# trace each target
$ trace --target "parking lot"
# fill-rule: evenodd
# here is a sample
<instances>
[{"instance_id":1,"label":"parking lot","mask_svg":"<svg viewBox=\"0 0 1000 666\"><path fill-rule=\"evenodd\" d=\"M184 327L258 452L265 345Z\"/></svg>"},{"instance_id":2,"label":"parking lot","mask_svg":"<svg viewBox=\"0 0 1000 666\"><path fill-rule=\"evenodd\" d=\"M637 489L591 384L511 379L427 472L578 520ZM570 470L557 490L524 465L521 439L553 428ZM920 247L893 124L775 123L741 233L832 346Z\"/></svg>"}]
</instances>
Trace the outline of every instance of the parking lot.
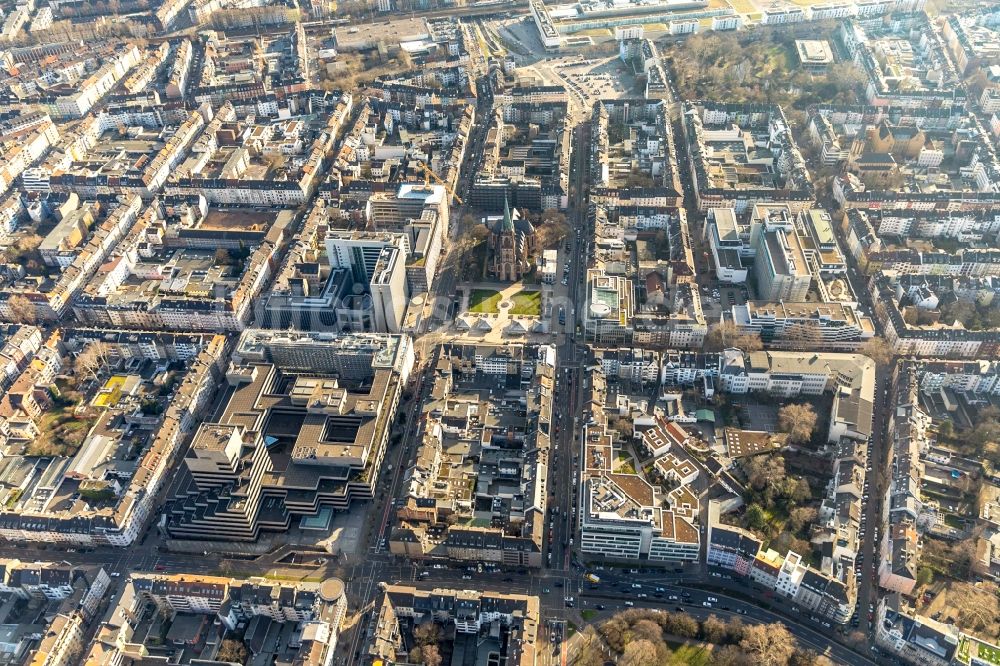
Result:
<instances>
[{"instance_id":1,"label":"parking lot","mask_svg":"<svg viewBox=\"0 0 1000 666\"><path fill-rule=\"evenodd\" d=\"M589 114L590 110L595 102L602 99L613 99L632 96L643 91L636 88L637 82L629 67L616 57L584 58L580 55L547 59L531 66L547 84L559 84L565 86L572 99L580 108L584 115Z\"/></svg>"},{"instance_id":2,"label":"parking lot","mask_svg":"<svg viewBox=\"0 0 1000 666\"><path fill-rule=\"evenodd\" d=\"M553 67L568 85L580 95L595 100L605 98L616 98L631 92L626 86L631 82L624 77L632 78L619 60L613 58L609 60L585 60L561 64L554 64Z\"/></svg>"},{"instance_id":3,"label":"parking lot","mask_svg":"<svg viewBox=\"0 0 1000 666\"><path fill-rule=\"evenodd\" d=\"M745 304L749 300L750 294L747 285L733 285L713 281L702 285L701 290L702 308L710 319L717 319L721 312L729 311L733 306Z\"/></svg>"}]
</instances>

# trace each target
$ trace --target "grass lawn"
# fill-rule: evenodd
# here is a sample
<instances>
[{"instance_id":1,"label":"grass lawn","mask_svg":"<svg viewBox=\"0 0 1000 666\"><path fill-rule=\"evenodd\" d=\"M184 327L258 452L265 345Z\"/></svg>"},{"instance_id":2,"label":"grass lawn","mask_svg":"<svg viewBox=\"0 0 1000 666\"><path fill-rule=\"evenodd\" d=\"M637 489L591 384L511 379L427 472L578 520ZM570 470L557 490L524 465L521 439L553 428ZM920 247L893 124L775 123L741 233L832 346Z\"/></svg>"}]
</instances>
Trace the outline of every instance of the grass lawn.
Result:
<instances>
[{"instance_id":1,"label":"grass lawn","mask_svg":"<svg viewBox=\"0 0 1000 666\"><path fill-rule=\"evenodd\" d=\"M616 460L616 465L617 469L615 471L622 474L635 474L636 471L630 456L619 454Z\"/></svg>"},{"instance_id":2,"label":"grass lawn","mask_svg":"<svg viewBox=\"0 0 1000 666\"><path fill-rule=\"evenodd\" d=\"M607 37L612 34L610 30L606 28L594 28L592 29L588 29L573 33L571 36L603 37Z\"/></svg>"},{"instance_id":3,"label":"grass lawn","mask_svg":"<svg viewBox=\"0 0 1000 666\"><path fill-rule=\"evenodd\" d=\"M590 622L597 615L597 611L590 609L586 609L581 612L582 617L585 621Z\"/></svg>"},{"instance_id":4,"label":"grass lawn","mask_svg":"<svg viewBox=\"0 0 1000 666\"><path fill-rule=\"evenodd\" d=\"M758 11L757 6L750 0L728 0L728 4L738 13L743 14L750 14Z\"/></svg>"},{"instance_id":5,"label":"grass lawn","mask_svg":"<svg viewBox=\"0 0 1000 666\"><path fill-rule=\"evenodd\" d=\"M964 521L959 517L949 513L944 515L944 522L949 526L956 529L964 529L965 525Z\"/></svg>"},{"instance_id":6,"label":"grass lawn","mask_svg":"<svg viewBox=\"0 0 1000 666\"><path fill-rule=\"evenodd\" d=\"M708 646L699 646L683 644L676 644L668 643L672 653L669 663L672 666L706 666L710 663L711 648Z\"/></svg>"},{"instance_id":7,"label":"grass lawn","mask_svg":"<svg viewBox=\"0 0 1000 666\"><path fill-rule=\"evenodd\" d=\"M484 289L476 289L471 292L469 304L470 304L469 311L475 313L499 313L498 305L501 299L500 293L496 290Z\"/></svg>"},{"instance_id":8,"label":"grass lawn","mask_svg":"<svg viewBox=\"0 0 1000 666\"><path fill-rule=\"evenodd\" d=\"M542 296L540 291L533 291L523 290L513 295L512 300L512 306L510 310L510 314L517 315L523 315L540 316Z\"/></svg>"},{"instance_id":9,"label":"grass lawn","mask_svg":"<svg viewBox=\"0 0 1000 666\"><path fill-rule=\"evenodd\" d=\"M999 651L984 644L980 643L978 647L978 658L992 664L1000 664L1000 651Z\"/></svg>"}]
</instances>

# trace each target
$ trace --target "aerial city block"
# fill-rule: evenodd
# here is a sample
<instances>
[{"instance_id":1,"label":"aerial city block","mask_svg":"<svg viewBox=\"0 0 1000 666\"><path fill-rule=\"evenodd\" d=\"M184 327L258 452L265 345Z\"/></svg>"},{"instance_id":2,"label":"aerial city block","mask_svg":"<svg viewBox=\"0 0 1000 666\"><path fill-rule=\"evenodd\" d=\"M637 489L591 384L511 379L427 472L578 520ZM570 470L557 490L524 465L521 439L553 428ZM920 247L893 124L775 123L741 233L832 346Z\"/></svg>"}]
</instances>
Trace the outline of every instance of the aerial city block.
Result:
<instances>
[{"instance_id":1,"label":"aerial city block","mask_svg":"<svg viewBox=\"0 0 1000 666\"><path fill-rule=\"evenodd\" d=\"M1000 0L0 0L0 666L1000 666Z\"/></svg>"}]
</instances>

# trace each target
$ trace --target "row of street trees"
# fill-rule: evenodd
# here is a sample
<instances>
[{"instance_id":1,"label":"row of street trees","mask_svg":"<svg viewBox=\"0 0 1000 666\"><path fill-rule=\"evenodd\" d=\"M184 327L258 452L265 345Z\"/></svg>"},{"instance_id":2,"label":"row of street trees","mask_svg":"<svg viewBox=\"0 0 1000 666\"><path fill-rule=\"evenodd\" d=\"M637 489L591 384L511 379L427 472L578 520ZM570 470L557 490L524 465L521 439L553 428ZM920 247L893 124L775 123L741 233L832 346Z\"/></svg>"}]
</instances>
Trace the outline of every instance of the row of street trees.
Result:
<instances>
[{"instance_id":1,"label":"row of street trees","mask_svg":"<svg viewBox=\"0 0 1000 666\"><path fill-rule=\"evenodd\" d=\"M700 622L687 613L660 612L649 609L630 609L616 615L599 625L596 632L590 631L583 633L580 650L573 663L577 666L603 666L605 659L604 648L610 649L617 657L614 662L619 666L660 666L674 662L667 641L700 640L713 646L709 662L714 666L815 666L830 664L828 660L809 650L800 649L784 624L745 624L737 618L726 620L713 615Z\"/></svg>"}]
</instances>

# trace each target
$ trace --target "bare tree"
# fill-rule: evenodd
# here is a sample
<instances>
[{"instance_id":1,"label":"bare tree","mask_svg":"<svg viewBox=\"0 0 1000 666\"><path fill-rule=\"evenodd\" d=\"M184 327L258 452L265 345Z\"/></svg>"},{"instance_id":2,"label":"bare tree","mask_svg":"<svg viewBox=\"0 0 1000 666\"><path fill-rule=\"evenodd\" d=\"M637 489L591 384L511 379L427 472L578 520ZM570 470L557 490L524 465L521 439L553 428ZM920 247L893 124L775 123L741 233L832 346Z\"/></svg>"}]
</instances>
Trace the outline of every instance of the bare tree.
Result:
<instances>
[{"instance_id":1,"label":"bare tree","mask_svg":"<svg viewBox=\"0 0 1000 666\"><path fill-rule=\"evenodd\" d=\"M241 664L245 663L249 656L249 652L245 646L241 641L229 639L224 639L220 645L220 649L216 659Z\"/></svg>"},{"instance_id":2,"label":"bare tree","mask_svg":"<svg viewBox=\"0 0 1000 666\"><path fill-rule=\"evenodd\" d=\"M863 644L867 639L865 633L857 630L850 632L847 636L847 643L850 644L859 645Z\"/></svg>"},{"instance_id":3,"label":"bare tree","mask_svg":"<svg viewBox=\"0 0 1000 666\"><path fill-rule=\"evenodd\" d=\"M413 632L413 637L417 644L423 646L438 643L441 639L441 629L435 622L427 622L416 627Z\"/></svg>"},{"instance_id":4,"label":"bare tree","mask_svg":"<svg viewBox=\"0 0 1000 666\"><path fill-rule=\"evenodd\" d=\"M740 648L734 645L726 645L712 651L712 655L711 662L712 666L749 666L754 663L748 656L744 654Z\"/></svg>"},{"instance_id":5,"label":"bare tree","mask_svg":"<svg viewBox=\"0 0 1000 666\"><path fill-rule=\"evenodd\" d=\"M110 357L110 346L102 341L93 341L86 346L80 353L78 353L74 362L74 369L77 375L84 376L88 376L96 380L99 377L101 369L107 365Z\"/></svg>"},{"instance_id":6,"label":"bare tree","mask_svg":"<svg viewBox=\"0 0 1000 666\"><path fill-rule=\"evenodd\" d=\"M486 225L473 223L472 225L466 226L462 232L460 239L460 244L463 249L470 250L476 247L488 238L490 233Z\"/></svg>"},{"instance_id":7,"label":"bare tree","mask_svg":"<svg viewBox=\"0 0 1000 666\"><path fill-rule=\"evenodd\" d=\"M427 666L440 666L442 662L442 658L437 644L431 644L423 646L422 651L423 663Z\"/></svg>"},{"instance_id":8,"label":"bare tree","mask_svg":"<svg viewBox=\"0 0 1000 666\"><path fill-rule=\"evenodd\" d=\"M620 614L613 617L600 625L599 630L605 641L612 649L619 652L624 649L626 635L629 630L629 624Z\"/></svg>"},{"instance_id":9,"label":"bare tree","mask_svg":"<svg viewBox=\"0 0 1000 666\"><path fill-rule=\"evenodd\" d=\"M11 311L12 317L18 323L33 325L38 322L37 310L34 304L25 296L21 294L14 294L8 301L8 305Z\"/></svg>"},{"instance_id":10,"label":"bare tree","mask_svg":"<svg viewBox=\"0 0 1000 666\"><path fill-rule=\"evenodd\" d=\"M778 425L781 431L788 434L791 442L802 443L810 440L817 424L817 416L811 405L803 403L804 404L788 404L781 407L778 412Z\"/></svg>"},{"instance_id":11,"label":"bare tree","mask_svg":"<svg viewBox=\"0 0 1000 666\"><path fill-rule=\"evenodd\" d=\"M20 261L36 252L43 240L42 236L35 234L26 234L11 245L7 247L4 253L4 259L9 262L15 262Z\"/></svg>"},{"instance_id":12,"label":"bare tree","mask_svg":"<svg viewBox=\"0 0 1000 666\"><path fill-rule=\"evenodd\" d=\"M766 491L770 494L777 493L785 481L786 473L783 456L767 455L765 456L757 456L745 459L742 464L747 475L748 481L752 489L759 491Z\"/></svg>"},{"instance_id":13,"label":"bare tree","mask_svg":"<svg viewBox=\"0 0 1000 666\"><path fill-rule=\"evenodd\" d=\"M539 240L538 245L542 248L551 247L559 244L565 239L569 232L569 228L565 214L555 210L546 210L541 215L541 223L537 231Z\"/></svg>"},{"instance_id":14,"label":"bare tree","mask_svg":"<svg viewBox=\"0 0 1000 666\"><path fill-rule=\"evenodd\" d=\"M721 643L726 637L728 632L726 623L721 620L714 614L710 614L701 624L701 636L704 641L715 644Z\"/></svg>"},{"instance_id":15,"label":"bare tree","mask_svg":"<svg viewBox=\"0 0 1000 666\"><path fill-rule=\"evenodd\" d=\"M733 643L738 643L743 637L745 625L739 618L732 618L726 623L727 629L726 641Z\"/></svg>"},{"instance_id":16,"label":"bare tree","mask_svg":"<svg viewBox=\"0 0 1000 666\"><path fill-rule=\"evenodd\" d=\"M575 657L570 661L576 666L603 666L605 660L602 650L601 642L598 638L595 630L592 626L588 626L580 635L580 639L577 644L578 650Z\"/></svg>"},{"instance_id":17,"label":"bare tree","mask_svg":"<svg viewBox=\"0 0 1000 666\"><path fill-rule=\"evenodd\" d=\"M663 620L664 626L664 630L668 633L678 636L689 638L693 638L697 635L699 627L697 620L687 613L671 613L665 615Z\"/></svg>"},{"instance_id":18,"label":"bare tree","mask_svg":"<svg viewBox=\"0 0 1000 666\"><path fill-rule=\"evenodd\" d=\"M632 634L633 640L644 639L653 642L662 641L663 637L663 629L659 624L649 619L643 619L636 622L632 627Z\"/></svg>"},{"instance_id":19,"label":"bare tree","mask_svg":"<svg viewBox=\"0 0 1000 666\"><path fill-rule=\"evenodd\" d=\"M743 332L734 322L724 321L711 327L705 337L704 346L707 351L719 351L731 347L739 349L745 352L752 352L762 350L763 344L758 334Z\"/></svg>"},{"instance_id":20,"label":"bare tree","mask_svg":"<svg viewBox=\"0 0 1000 666\"><path fill-rule=\"evenodd\" d=\"M806 525L810 524L816 520L817 516L817 510L815 507L803 506L797 506L789 511L789 524L795 531L799 531Z\"/></svg>"},{"instance_id":21,"label":"bare tree","mask_svg":"<svg viewBox=\"0 0 1000 666\"><path fill-rule=\"evenodd\" d=\"M665 645L661 642L658 644L645 639L631 641L627 644L618 662L619 666L659 666L664 663L667 656Z\"/></svg>"},{"instance_id":22,"label":"bare tree","mask_svg":"<svg viewBox=\"0 0 1000 666\"><path fill-rule=\"evenodd\" d=\"M263 161L273 170L283 168L287 162L287 156L280 152L267 152L262 155Z\"/></svg>"},{"instance_id":23,"label":"bare tree","mask_svg":"<svg viewBox=\"0 0 1000 666\"><path fill-rule=\"evenodd\" d=\"M744 630L744 636L739 645L751 658L754 663L764 666L787 666L790 659L796 648L796 644L792 636L784 625L777 623L765 625L755 625L747 626Z\"/></svg>"},{"instance_id":24,"label":"bare tree","mask_svg":"<svg viewBox=\"0 0 1000 666\"><path fill-rule=\"evenodd\" d=\"M894 350L884 338L880 337L874 337L869 340L860 348L859 352L864 355L870 358L879 366L884 366L890 364L894 358Z\"/></svg>"},{"instance_id":25,"label":"bare tree","mask_svg":"<svg viewBox=\"0 0 1000 666\"><path fill-rule=\"evenodd\" d=\"M789 666L816 666L820 657L815 651L807 649L803 650L797 649L790 659Z\"/></svg>"},{"instance_id":26,"label":"bare tree","mask_svg":"<svg viewBox=\"0 0 1000 666\"><path fill-rule=\"evenodd\" d=\"M233 261L231 254L227 248L219 248L215 251L214 258L214 263L217 265L230 265Z\"/></svg>"}]
</instances>

